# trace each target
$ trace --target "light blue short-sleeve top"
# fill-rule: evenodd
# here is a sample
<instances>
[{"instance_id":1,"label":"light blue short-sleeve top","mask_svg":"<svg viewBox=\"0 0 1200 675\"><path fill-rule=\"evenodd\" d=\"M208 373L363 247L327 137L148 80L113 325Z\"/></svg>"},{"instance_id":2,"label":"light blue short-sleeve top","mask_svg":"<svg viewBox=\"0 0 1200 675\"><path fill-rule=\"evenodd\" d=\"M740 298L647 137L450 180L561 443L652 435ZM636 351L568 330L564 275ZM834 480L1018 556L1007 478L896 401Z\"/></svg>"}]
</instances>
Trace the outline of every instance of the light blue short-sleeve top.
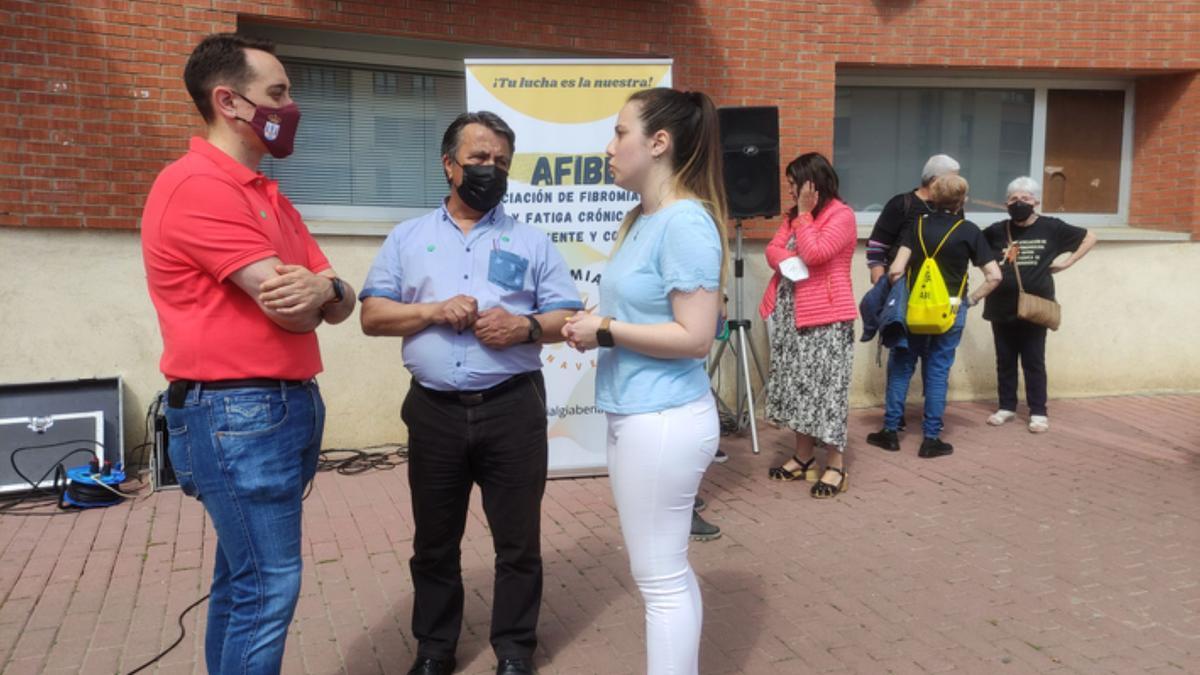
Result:
<instances>
[{"instance_id":1,"label":"light blue short-sleeve top","mask_svg":"<svg viewBox=\"0 0 1200 675\"><path fill-rule=\"evenodd\" d=\"M612 255L601 278L599 313L622 322L645 324L667 323L674 320L670 296L673 291L719 290L722 259L722 243L715 223L701 204L693 200L680 200L652 214L639 217L632 226L621 247ZM648 356L618 346L600 349L596 378L596 405L602 411L619 414L631 414L660 411L695 401L709 392L709 383L703 358L660 359Z\"/></svg>"}]
</instances>

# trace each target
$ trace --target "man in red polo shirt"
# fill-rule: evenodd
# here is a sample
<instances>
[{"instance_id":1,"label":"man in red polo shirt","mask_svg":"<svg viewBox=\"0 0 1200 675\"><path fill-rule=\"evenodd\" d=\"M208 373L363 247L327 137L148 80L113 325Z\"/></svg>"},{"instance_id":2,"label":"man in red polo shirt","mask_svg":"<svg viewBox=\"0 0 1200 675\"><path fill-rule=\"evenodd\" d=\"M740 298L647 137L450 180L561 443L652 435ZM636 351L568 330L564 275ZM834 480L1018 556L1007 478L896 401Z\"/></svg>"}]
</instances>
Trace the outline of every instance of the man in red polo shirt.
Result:
<instances>
[{"instance_id":1,"label":"man in red polo shirt","mask_svg":"<svg viewBox=\"0 0 1200 675\"><path fill-rule=\"evenodd\" d=\"M301 504L303 491L315 472L326 412L314 377L323 369L315 330L322 322L340 323L354 311L355 291L339 279L292 205L256 167L267 152L280 159L290 154L301 114L290 96L290 82L271 44L228 33L207 36L191 54L184 71L185 84L207 126L206 138L191 138L188 153L161 171L147 198L142 221L143 253L150 295L157 311L164 347L160 367L169 382L166 409L170 457L182 490L202 501L218 535L205 644L208 673L278 673L301 582Z\"/></svg>"}]
</instances>

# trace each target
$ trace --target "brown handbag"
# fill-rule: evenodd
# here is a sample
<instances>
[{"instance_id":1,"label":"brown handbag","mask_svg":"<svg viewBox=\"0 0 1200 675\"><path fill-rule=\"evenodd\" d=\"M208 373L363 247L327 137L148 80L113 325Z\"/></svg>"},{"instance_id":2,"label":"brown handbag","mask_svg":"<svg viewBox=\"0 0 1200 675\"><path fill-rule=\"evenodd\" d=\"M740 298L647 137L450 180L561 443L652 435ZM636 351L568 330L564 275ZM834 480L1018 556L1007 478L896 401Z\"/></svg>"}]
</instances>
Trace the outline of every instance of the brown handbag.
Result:
<instances>
[{"instance_id":1,"label":"brown handbag","mask_svg":"<svg viewBox=\"0 0 1200 675\"><path fill-rule=\"evenodd\" d=\"M1019 291L1018 295L1017 314L1018 318L1056 331L1059 327L1061 322L1061 307L1059 303L1024 291L1020 270L1017 261L1019 247L1015 244L1011 231L1011 223L1007 227L1010 249L1011 263L1017 282Z\"/></svg>"}]
</instances>

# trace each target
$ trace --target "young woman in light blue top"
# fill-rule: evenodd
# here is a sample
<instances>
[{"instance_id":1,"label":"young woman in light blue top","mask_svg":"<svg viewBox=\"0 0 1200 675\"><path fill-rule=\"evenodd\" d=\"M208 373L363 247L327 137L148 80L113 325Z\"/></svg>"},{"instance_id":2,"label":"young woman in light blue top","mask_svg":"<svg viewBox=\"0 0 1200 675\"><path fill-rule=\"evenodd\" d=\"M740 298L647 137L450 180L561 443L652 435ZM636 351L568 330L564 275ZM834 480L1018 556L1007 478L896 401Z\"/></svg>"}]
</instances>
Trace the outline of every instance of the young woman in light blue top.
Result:
<instances>
[{"instance_id":1,"label":"young woman in light blue top","mask_svg":"<svg viewBox=\"0 0 1200 675\"><path fill-rule=\"evenodd\" d=\"M600 284L600 312L575 314L562 331L571 345L581 350L601 347L596 378L596 401L608 418L608 468L633 575L646 604L648 674L697 674L702 611L699 587L686 557L694 498L703 473L715 455L719 440L719 422L704 365L718 326L727 247L720 142L716 108L706 94L659 88L635 93L621 111L607 152L617 185L640 194L641 201L621 225L616 246Z\"/></svg>"}]
</instances>

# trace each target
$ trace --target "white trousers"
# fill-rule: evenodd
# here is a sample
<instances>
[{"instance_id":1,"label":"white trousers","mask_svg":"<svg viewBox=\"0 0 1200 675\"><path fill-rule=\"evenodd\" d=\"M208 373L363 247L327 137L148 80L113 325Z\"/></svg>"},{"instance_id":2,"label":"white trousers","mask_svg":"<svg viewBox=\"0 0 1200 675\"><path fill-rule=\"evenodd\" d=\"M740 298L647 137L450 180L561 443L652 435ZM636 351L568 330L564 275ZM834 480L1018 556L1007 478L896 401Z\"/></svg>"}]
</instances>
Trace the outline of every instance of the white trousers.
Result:
<instances>
[{"instance_id":1,"label":"white trousers","mask_svg":"<svg viewBox=\"0 0 1200 675\"><path fill-rule=\"evenodd\" d=\"M633 575L646 605L647 675L697 675L702 621L702 603L698 584L687 557L693 505L699 484L719 445L719 421L714 399L708 394L694 402L658 412L627 415L608 414L608 470Z\"/></svg>"}]
</instances>

